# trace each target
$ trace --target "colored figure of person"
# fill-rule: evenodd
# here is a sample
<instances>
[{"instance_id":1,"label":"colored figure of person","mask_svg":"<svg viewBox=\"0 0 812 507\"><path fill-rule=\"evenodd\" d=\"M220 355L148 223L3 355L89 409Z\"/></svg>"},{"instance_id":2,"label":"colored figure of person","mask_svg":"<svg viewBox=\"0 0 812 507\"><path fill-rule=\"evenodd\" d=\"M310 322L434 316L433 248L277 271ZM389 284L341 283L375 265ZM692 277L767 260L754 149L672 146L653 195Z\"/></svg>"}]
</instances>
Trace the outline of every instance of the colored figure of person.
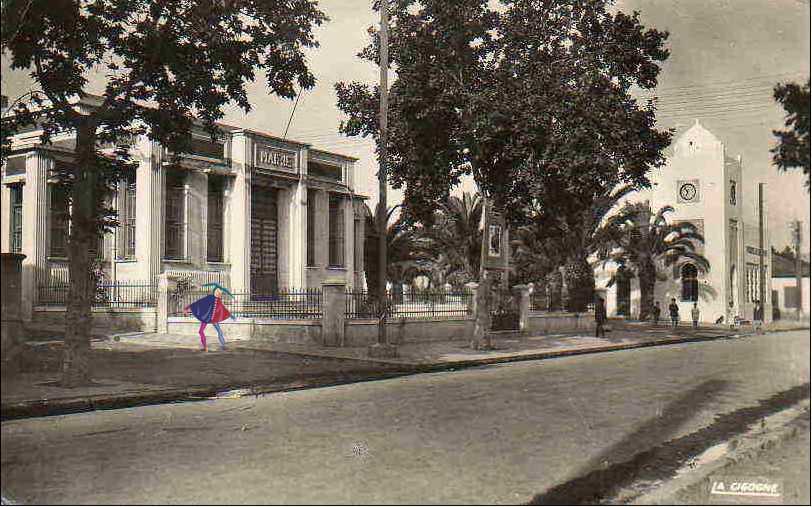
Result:
<instances>
[{"instance_id":1,"label":"colored figure of person","mask_svg":"<svg viewBox=\"0 0 812 507\"><path fill-rule=\"evenodd\" d=\"M233 297L231 293L227 289L216 283L203 284L203 288L208 287L213 288L212 293L196 301L185 308L185 312L191 312L201 323L199 330L199 334L201 343L201 351L207 351L207 345L205 331L206 326L211 323L217 332L221 350L226 350L225 339L219 323L224 321L229 318L237 320L222 303L222 294L225 293Z\"/></svg>"},{"instance_id":2,"label":"colored figure of person","mask_svg":"<svg viewBox=\"0 0 812 507\"><path fill-rule=\"evenodd\" d=\"M672 298L669 307L669 311L671 322L673 328L677 328L679 321L679 308L676 302L676 298Z\"/></svg>"},{"instance_id":3,"label":"colored figure of person","mask_svg":"<svg viewBox=\"0 0 812 507\"><path fill-rule=\"evenodd\" d=\"M658 301L655 301L654 306L652 310L653 320L653 322L656 326L659 322L659 321L661 314L661 309Z\"/></svg>"},{"instance_id":4,"label":"colored figure of person","mask_svg":"<svg viewBox=\"0 0 812 507\"><path fill-rule=\"evenodd\" d=\"M691 310L692 321L693 323L693 328L698 328L698 324L700 315L700 311L696 302L695 301Z\"/></svg>"},{"instance_id":5,"label":"colored figure of person","mask_svg":"<svg viewBox=\"0 0 812 507\"><path fill-rule=\"evenodd\" d=\"M607 318L606 309L603 298L598 297L595 306L596 337L600 337L605 336L604 324Z\"/></svg>"}]
</instances>

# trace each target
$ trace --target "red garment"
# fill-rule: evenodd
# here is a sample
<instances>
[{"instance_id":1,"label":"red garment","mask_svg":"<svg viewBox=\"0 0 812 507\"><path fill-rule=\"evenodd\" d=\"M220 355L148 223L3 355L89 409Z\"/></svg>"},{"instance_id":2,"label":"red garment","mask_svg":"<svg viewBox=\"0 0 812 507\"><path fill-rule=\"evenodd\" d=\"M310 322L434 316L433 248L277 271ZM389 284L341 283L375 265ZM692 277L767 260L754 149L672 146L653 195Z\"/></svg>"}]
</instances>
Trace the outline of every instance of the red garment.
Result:
<instances>
[{"instance_id":1,"label":"red garment","mask_svg":"<svg viewBox=\"0 0 812 507\"><path fill-rule=\"evenodd\" d=\"M210 323L218 323L227 320L231 315L229 311L223 304L221 298L215 296L215 304L213 313L211 319Z\"/></svg>"}]
</instances>

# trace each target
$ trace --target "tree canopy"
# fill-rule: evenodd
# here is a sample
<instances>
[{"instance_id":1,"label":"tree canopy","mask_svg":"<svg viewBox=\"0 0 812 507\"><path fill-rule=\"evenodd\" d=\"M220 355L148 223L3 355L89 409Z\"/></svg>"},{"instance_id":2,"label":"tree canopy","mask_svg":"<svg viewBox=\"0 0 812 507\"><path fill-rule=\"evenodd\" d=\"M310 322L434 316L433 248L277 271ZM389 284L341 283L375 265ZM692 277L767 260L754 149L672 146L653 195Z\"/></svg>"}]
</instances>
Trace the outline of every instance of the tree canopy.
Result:
<instances>
[{"instance_id":1,"label":"tree canopy","mask_svg":"<svg viewBox=\"0 0 812 507\"><path fill-rule=\"evenodd\" d=\"M805 184L809 193L810 186L810 81L808 80L803 86L796 83L780 84L774 88L774 99L783 106L786 114L785 124L786 130L772 131L778 140L777 145L771 149L774 164L782 171L793 169L801 169L807 177Z\"/></svg>"},{"instance_id":2,"label":"tree canopy","mask_svg":"<svg viewBox=\"0 0 812 507\"><path fill-rule=\"evenodd\" d=\"M649 183L645 173L664 162L661 152L670 142L670 133L656 130L654 102L641 103L632 96L633 88L654 89L661 63L669 56L664 44L668 34L641 26L637 13L609 12L607 0L576 1L572 0L509 0L496 7L486 0L465 0L461 2L398 0L393 7L390 57L396 76L390 91L389 173L393 187L404 187L407 211L418 215L436 207L464 174L472 175L481 191L516 220L532 199L551 212L563 216L578 215L597 196L623 183L645 188ZM377 88L356 82L336 84L339 108L348 115L340 128L346 135L377 136ZM378 34L359 56L377 64Z\"/></svg>"}]
</instances>

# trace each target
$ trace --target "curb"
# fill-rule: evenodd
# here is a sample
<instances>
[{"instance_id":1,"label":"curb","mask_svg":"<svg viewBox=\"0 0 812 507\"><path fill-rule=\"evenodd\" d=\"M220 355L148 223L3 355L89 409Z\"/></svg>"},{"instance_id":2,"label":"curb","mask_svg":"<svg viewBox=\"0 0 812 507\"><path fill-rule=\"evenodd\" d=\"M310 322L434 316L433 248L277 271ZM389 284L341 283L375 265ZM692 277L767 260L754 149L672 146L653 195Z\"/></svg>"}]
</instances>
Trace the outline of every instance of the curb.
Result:
<instances>
[{"instance_id":1,"label":"curb","mask_svg":"<svg viewBox=\"0 0 812 507\"><path fill-rule=\"evenodd\" d=\"M528 354L517 356L502 356L438 363L410 363L368 358L345 358L310 352L278 351L267 349L267 351L323 359L352 361L395 368L389 371L377 373L349 373L341 375L286 378L266 384L239 384L215 385L173 389L160 389L149 392L123 393L116 395L105 394L79 397L4 403L0 407L0 420L7 420L68 414L92 411L126 408L139 406L197 401L222 397L225 392L229 397L240 396L255 396L280 392L335 386L360 382L383 380L423 373L429 373L505 363L549 359L572 356L594 354L685 343L713 341L720 339L743 338L753 334L738 334L663 339L654 341L620 344L581 349L569 349Z\"/></svg>"},{"instance_id":2,"label":"curb","mask_svg":"<svg viewBox=\"0 0 812 507\"><path fill-rule=\"evenodd\" d=\"M797 429L794 425L795 420L811 407L808 399L791 407L766 417L760 427L752 427L747 431L709 449L677 472L677 476L661 484L654 489L631 500L631 505L652 505L673 504L675 495L685 489L699 485L711 476L755 456L763 450L782 443L797 434ZM725 452L714 458L713 453ZM707 461L702 463L703 456L708 456Z\"/></svg>"},{"instance_id":3,"label":"curb","mask_svg":"<svg viewBox=\"0 0 812 507\"><path fill-rule=\"evenodd\" d=\"M175 389L164 389L147 392L125 393L114 395L107 394L77 397L7 403L2 404L0 420L4 421L29 418L72 414L100 410L109 410L142 406L178 403L216 399L242 397L350 384L361 382L382 380L410 375L414 373L410 371L391 371L379 373L353 374L326 376L316 376L309 378L284 378L272 383L260 385L233 384Z\"/></svg>"}]
</instances>

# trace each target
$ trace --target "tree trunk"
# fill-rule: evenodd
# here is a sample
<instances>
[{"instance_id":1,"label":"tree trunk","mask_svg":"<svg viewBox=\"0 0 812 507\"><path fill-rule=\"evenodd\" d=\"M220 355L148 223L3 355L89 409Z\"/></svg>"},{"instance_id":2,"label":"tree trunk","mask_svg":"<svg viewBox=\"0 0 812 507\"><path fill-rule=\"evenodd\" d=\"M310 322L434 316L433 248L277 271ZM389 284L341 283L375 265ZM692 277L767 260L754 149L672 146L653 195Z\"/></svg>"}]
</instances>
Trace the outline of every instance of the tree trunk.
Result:
<instances>
[{"instance_id":1,"label":"tree trunk","mask_svg":"<svg viewBox=\"0 0 812 507\"><path fill-rule=\"evenodd\" d=\"M76 163L74 170L75 179L72 184L69 242L68 246L70 283L68 296L61 384L66 387L74 387L89 382L91 377L89 361L91 325L91 303L94 290L91 269L91 244L97 233L95 215L98 197L95 157L96 126L86 121L77 128Z\"/></svg>"},{"instance_id":2,"label":"tree trunk","mask_svg":"<svg viewBox=\"0 0 812 507\"><path fill-rule=\"evenodd\" d=\"M644 321L649 320L654 304L654 296L656 280L656 267L652 264L648 263L640 266L638 276L641 296L640 301L640 313L639 320Z\"/></svg>"},{"instance_id":3,"label":"tree trunk","mask_svg":"<svg viewBox=\"0 0 812 507\"><path fill-rule=\"evenodd\" d=\"M483 233L481 237L481 257L479 273L479 284L475 295L476 299L476 312L473 338L471 345L473 349L492 349L492 344L490 339L491 317L491 281L486 269L487 241L487 233L489 222L490 204L487 198L483 197L484 202L482 207L483 221Z\"/></svg>"},{"instance_id":4,"label":"tree trunk","mask_svg":"<svg viewBox=\"0 0 812 507\"><path fill-rule=\"evenodd\" d=\"M584 255L577 255L572 257L565 267L565 271L567 279L566 283L568 290L567 310L571 312L584 312L592 301L594 297L594 291L595 287L594 274Z\"/></svg>"}]
</instances>

